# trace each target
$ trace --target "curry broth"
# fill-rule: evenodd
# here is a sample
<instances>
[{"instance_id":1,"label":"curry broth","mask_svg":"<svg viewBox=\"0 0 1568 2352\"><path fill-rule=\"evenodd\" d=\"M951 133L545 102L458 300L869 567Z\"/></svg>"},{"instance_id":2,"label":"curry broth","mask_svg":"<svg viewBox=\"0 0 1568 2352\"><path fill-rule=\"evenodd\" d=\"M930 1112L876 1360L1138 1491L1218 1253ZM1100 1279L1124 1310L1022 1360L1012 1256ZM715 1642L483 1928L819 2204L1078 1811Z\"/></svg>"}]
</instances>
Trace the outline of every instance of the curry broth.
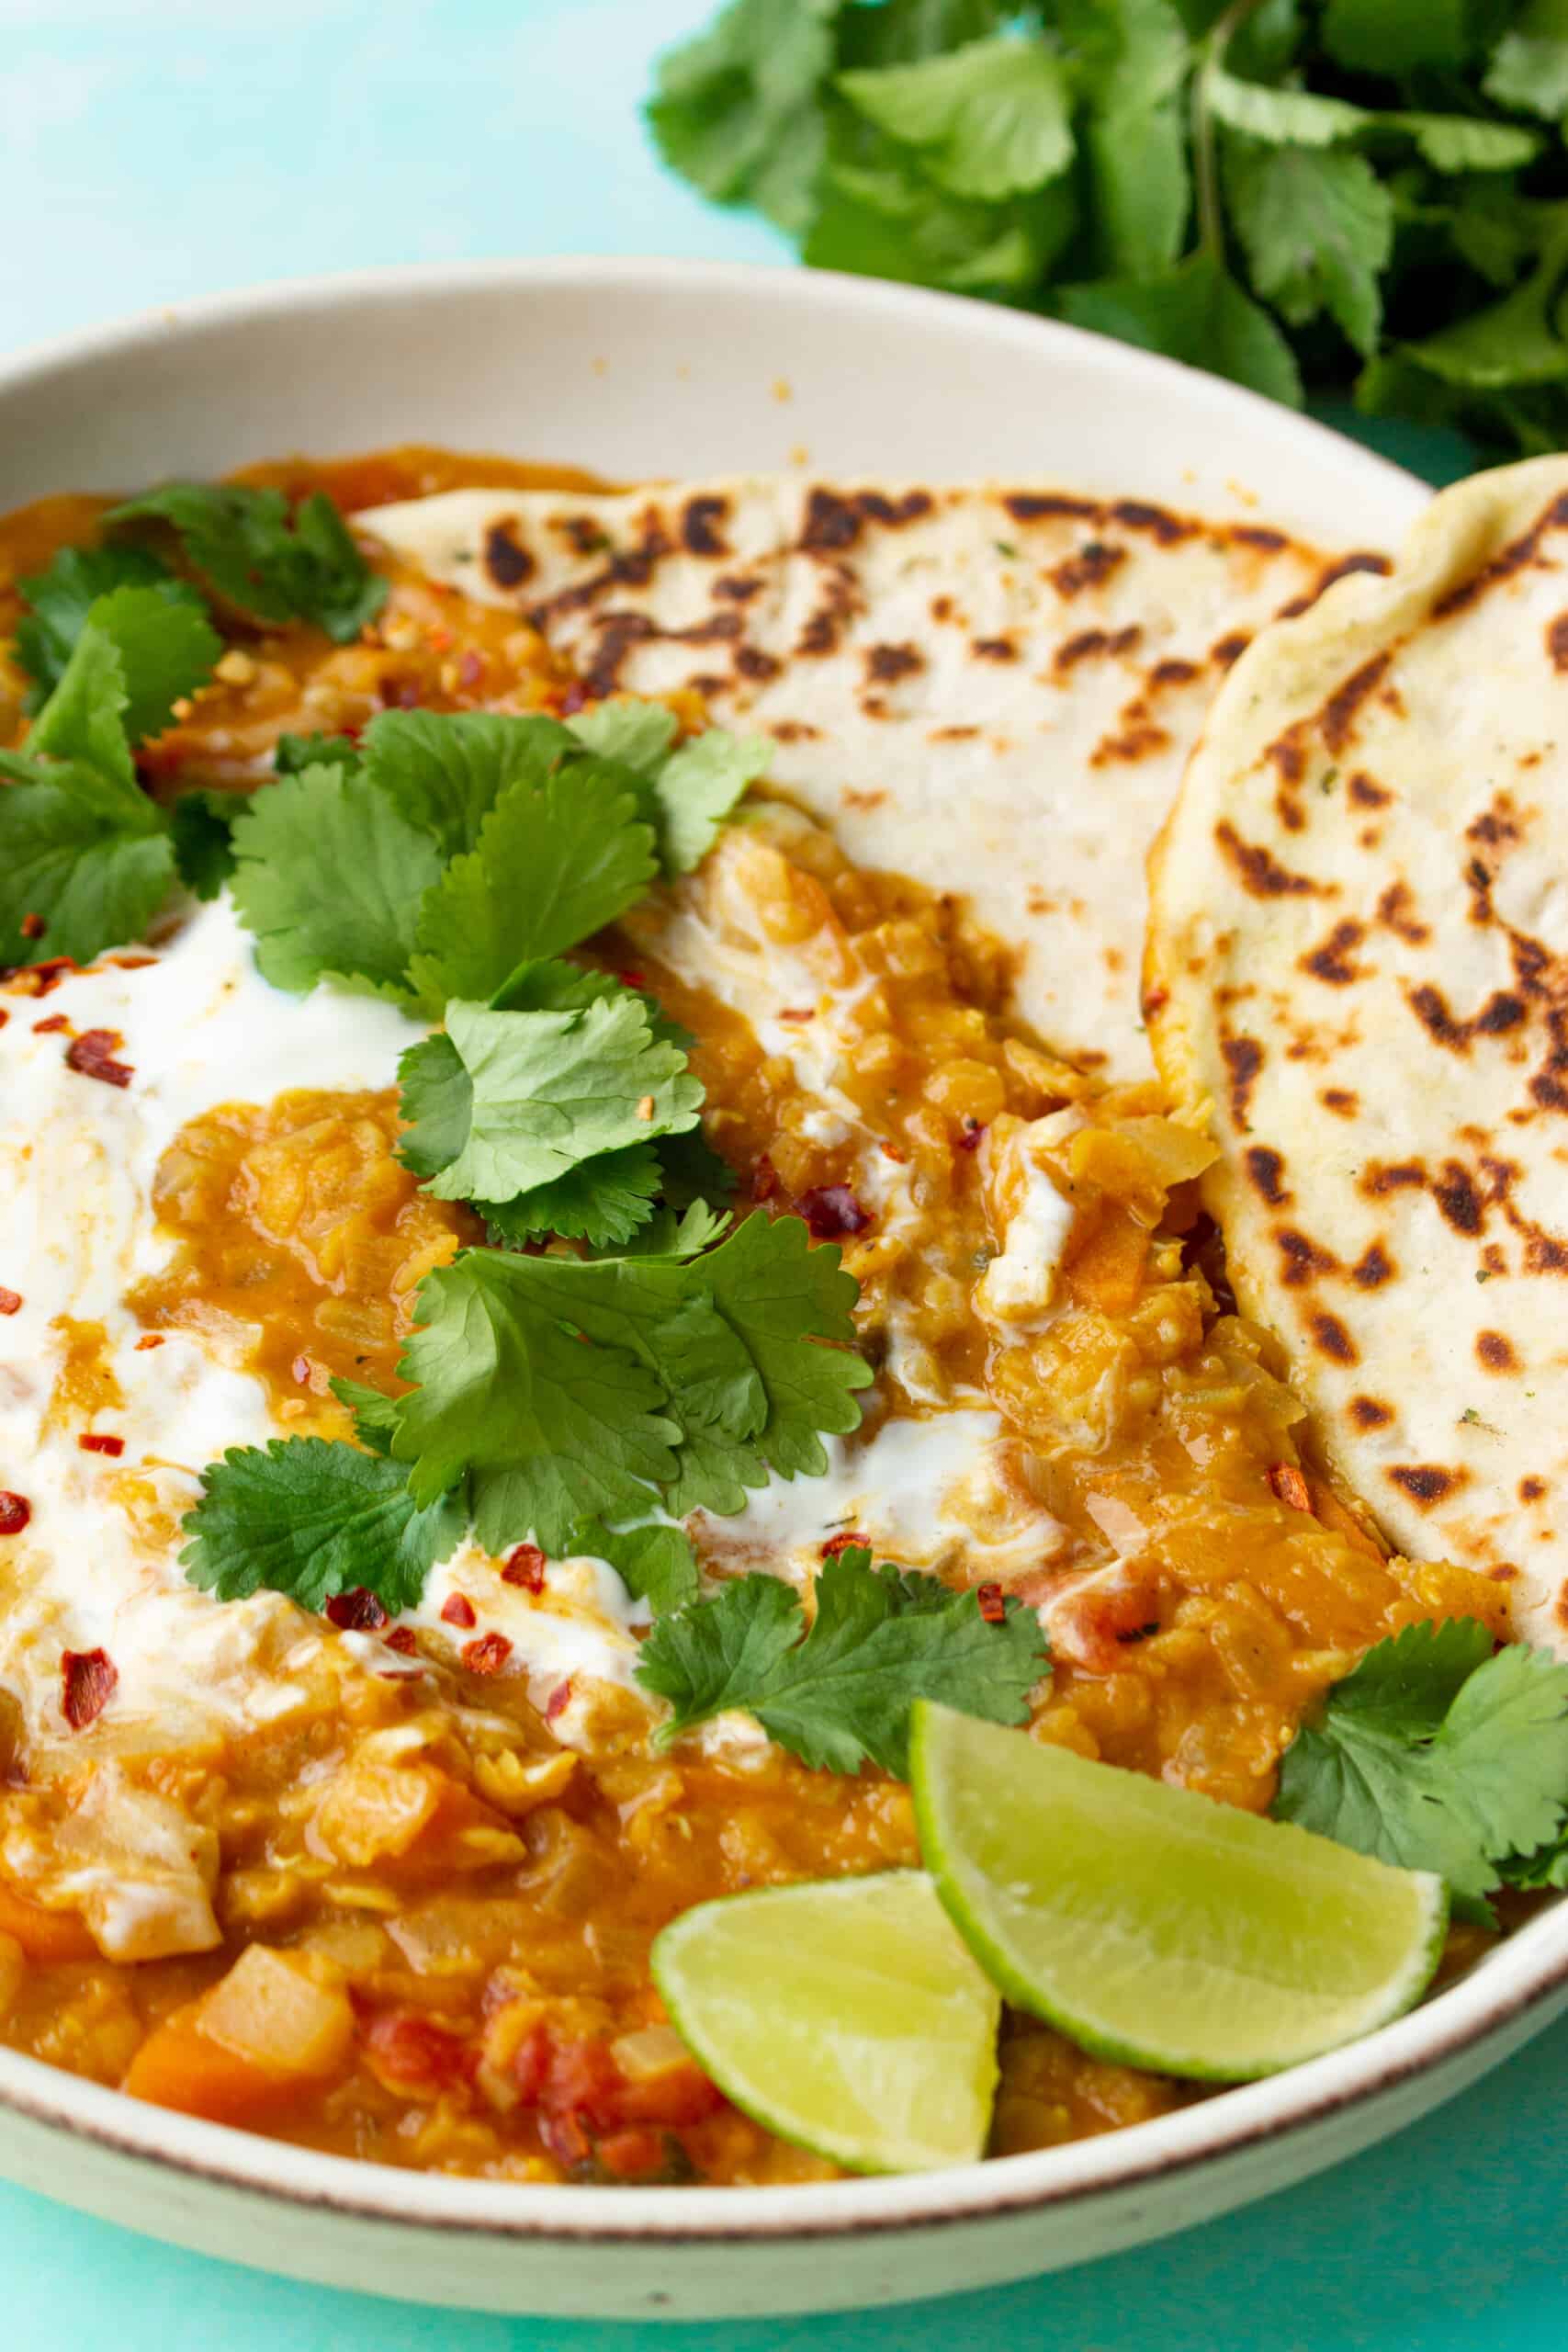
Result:
<instances>
[{"instance_id":1,"label":"curry broth","mask_svg":"<svg viewBox=\"0 0 1568 2352\"><path fill-rule=\"evenodd\" d=\"M564 1746L506 1660L461 1624L414 1637L362 1610L282 1726L160 1754L154 1727L30 1756L0 1724L6 1807L48 1846L106 1746L130 1782L175 1800L215 1843L220 1950L124 1965L103 1960L83 1919L0 1878L0 2031L13 2046L140 2096L343 2154L487 2177L778 2181L831 2171L737 2114L674 2044L648 1973L650 1939L679 1911L725 1891L918 1861L908 1791L883 1777L814 1774L770 1745L717 1758L690 1741L656 1754L645 1705L611 1684L583 1693L578 1744ZM663 962L657 907L598 943L598 960L645 985L694 1036L706 1131L749 1200L834 1231L863 1289L857 1320L886 1398L940 1392L987 1398L1025 1442L1029 1505L1051 1515L1062 1544L1011 1588L1051 1612L1054 1668L1037 1692L1031 1735L1260 1811L1303 1713L1370 1644L1415 1618L1469 1613L1506 1631L1502 1589L1472 1573L1389 1559L1360 1511L1298 1449L1301 1416L1266 1338L1229 1312L1190 1182L1205 1155L1149 1085L1102 1094L1007 1023L1007 952L948 902L896 877L856 871L816 828L784 825L718 854L687 889L739 888L757 930L854 998L856 1039L843 1080L864 1137L908 1176L916 1214L894 1229L819 1208L853 1193L844 1140L826 1140L788 1057L766 1055L749 1023ZM469 1211L429 1199L396 1160L397 1095L298 1092L197 1119L163 1158L154 1201L174 1254L132 1299L149 1339L185 1327L266 1382L278 1418L302 1433L348 1434L333 1375L391 1388L419 1279L481 1233ZM396 569L385 612L348 648L305 626L246 630L141 763L151 789L195 782L245 791L279 732L354 732L380 708L570 710L582 695L526 625ZM1092 2058L1026 2018L1008 2021L994 2145L1002 2154L1142 2120L1190 2091ZM1066 1114L1050 1165L1074 1207L1062 1311L1035 1328L976 1311L1011 1211L1008 1148L1028 1126ZM416 448L329 463L255 467L241 479L329 492L348 510L472 482L589 484L589 477ZM223 1987L243 1968L302 2011L311 2064L280 2076L223 2038ZM87 532L107 501L47 499L0 524L0 631L19 610L14 582ZM17 740L25 679L0 672L0 728ZM70 1379L93 1382L91 1333L70 1346ZM474 1577L518 1581L516 1561L487 1560ZM153 1508L126 1475L124 1508Z\"/></svg>"}]
</instances>

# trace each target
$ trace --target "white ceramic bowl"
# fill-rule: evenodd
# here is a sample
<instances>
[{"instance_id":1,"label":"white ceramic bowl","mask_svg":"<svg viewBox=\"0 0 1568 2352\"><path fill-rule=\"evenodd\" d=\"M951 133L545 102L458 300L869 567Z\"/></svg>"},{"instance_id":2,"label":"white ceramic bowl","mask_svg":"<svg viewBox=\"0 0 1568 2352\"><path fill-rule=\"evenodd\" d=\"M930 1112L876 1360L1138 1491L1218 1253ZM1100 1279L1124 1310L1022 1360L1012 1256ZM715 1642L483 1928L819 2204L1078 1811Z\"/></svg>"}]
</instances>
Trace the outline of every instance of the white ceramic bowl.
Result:
<instances>
[{"instance_id":1,"label":"white ceramic bowl","mask_svg":"<svg viewBox=\"0 0 1568 2352\"><path fill-rule=\"evenodd\" d=\"M1421 485L1345 442L1224 383L1103 340L976 304L835 277L659 262L565 261L401 271L265 289L70 339L0 368L0 509L55 488L119 488L296 450L338 454L414 438L579 463L623 480L790 465L953 479L1016 472L1233 514L1251 506L1333 547L1394 542L1424 501ZM771 2313L921 2296L1067 2265L1210 2216L1290 2183L1408 2122L1498 2062L1568 2003L1568 1910L1552 1910L1497 1949L1466 1980L1379 2035L1284 2075L1101 2139L948 2173L775 2189L526 2188L360 2165L170 2114L0 2051L0 2172L85 2209L186 2245L343 2286L487 2309L615 2316Z\"/></svg>"}]
</instances>

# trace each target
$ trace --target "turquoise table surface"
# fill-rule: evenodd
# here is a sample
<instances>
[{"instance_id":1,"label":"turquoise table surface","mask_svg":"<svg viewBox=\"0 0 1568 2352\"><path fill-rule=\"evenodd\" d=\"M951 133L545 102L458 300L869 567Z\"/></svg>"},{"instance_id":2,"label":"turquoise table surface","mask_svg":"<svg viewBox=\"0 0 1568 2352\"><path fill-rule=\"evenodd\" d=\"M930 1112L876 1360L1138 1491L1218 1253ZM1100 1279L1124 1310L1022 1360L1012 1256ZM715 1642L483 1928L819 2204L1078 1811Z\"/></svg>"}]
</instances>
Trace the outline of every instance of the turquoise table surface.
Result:
<instances>
[{"instance_id":1,"label":"turquoise table surface","mask_svg":"<svg viewBox=\"0 0 1568 2352\"><path fill-rule=\"evenodd\" d=\"M714 212L663 175L641 138L635 113L655 50L704 17L707 0L0 0L0 320L8 345L224 286L374 263L557 251L660 253L784 262L781 243L760 223ZM299 2286L154 2245L0 2186L0 2352L101 2344L133 2352L653 2352L660 2345L728 2352L1560 2352L1568 2340L1568 2023L1421 2127L1319 2180L1153 2248L1011 2289L844 2318L659 2329L452 2314ZM1438 479L1461 469L1459 450L1398 436L1381 446Z\"/></svg>"}]
</instances>

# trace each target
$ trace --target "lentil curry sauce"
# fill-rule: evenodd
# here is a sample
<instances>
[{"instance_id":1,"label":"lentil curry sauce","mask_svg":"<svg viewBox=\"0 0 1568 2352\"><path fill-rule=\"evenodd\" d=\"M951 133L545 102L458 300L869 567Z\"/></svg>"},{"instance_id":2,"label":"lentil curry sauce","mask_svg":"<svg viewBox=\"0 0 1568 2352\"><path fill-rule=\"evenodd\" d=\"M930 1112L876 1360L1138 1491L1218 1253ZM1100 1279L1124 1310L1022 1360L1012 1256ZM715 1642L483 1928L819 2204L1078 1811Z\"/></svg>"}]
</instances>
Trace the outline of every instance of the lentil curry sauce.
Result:
<instances>
[{"instance_id":1,"label":"lentil curry sauce","mask_svg":"<svg viewBox=\"0 0 1568 2352\"><path fill-rule=\"evenodd\" d=\"M813 1773L770 1743L652 1747L653 1709L627 1688L588 1680L541 1705L484 1621L502 1585L542 1606L545 1564L527 1545L474 1569L434 1631L341 1604L287 1714L252 1735L172 1739L109 1710L64 1740L31 1743L0 1684L0 2034L14 2047L139 2097L340 2154L487 2177L778 2182L831 2173L728 2107L673 2036L648 1975L650 1940L679 1912L725 1891L919 1861L908 1791L884 1776ZM985 1404L1008 1436L974 1522L1039 1533L1009 1548L1005 1584L1044 1615L1053 1650L1028 1734L1258 1812L1269 1805L1280 1756L1314 1702L1371 1644L1412 1620L1467 1613L1506 1632L1501 1588L1467 1571L1389 1558L1367 1517L1303 1450L1301 1412L1268 1340L1235 1316L1194 1185L1210 1150L1148 1084L1105 1092L1015 1030L1004 1014L1009 955L973 915L905 880L851 867L828 835L780 806L725 835L701 871L597 944L694 1034L706 1130L749 1198L837 1238L860 1285L859 1337L878 1374L871 1416ZM132 1295L149 1344L186 1330L265 1381L277 1420L301 1434L348 1435L334 1374L391 1388L419 1279L482 1233L468 1209L430 1198L396 1159L397 1094L386 1091L227 1104L187 1125L160 1162L153 1200L171 1253ZM237 631L215 677L141 759L145 782L249 791L280 731L354 733L381 708L570 712L582 696L525 623L397 571L383 615L345 647L305 625ZM186 1823L222 1936L219 1947L109 1961L82 1909L49 1894L45 1860L70 1838L93 1776L105 1774ZM1116 2128L1169 2109L1196 2090L1094 2059L1029 2018L1008 2018L993 2147L1005 2154ZM830 1001L836 1013L835 1116L736 1007L693 979L681 941L693 922L800 977L802 1028ZM570 481L572 477L413 448L358 461L254 469L242 480L329 492L346 512L471 482ZM1009 1229L1040 1170L1072 1209L1054 1299L1007 1278ZM0 524L0 571L10 584L85 534L107 502L50 498ZM114 1401L88 1326L69 1333L56 1403L85 1416ZM116 1498L154 1542L179 1540L155 1490L128 1468ZM995 1546L948 1544L940 1572L957 1584L996 1580ZM243 2020L288 2016L291 2067L259 2063ZM879 1215L863 1199L868 1153L898 1173L899 1214ZM0 735L19 740L25 679L0 673ZM728 1566L725 1521L697 1531L706 1566ZM23 1012L37 975L0 981L0 1004ZM20 607L6 583L0 623L8 638Z\"/></svg>"}]
</instances>

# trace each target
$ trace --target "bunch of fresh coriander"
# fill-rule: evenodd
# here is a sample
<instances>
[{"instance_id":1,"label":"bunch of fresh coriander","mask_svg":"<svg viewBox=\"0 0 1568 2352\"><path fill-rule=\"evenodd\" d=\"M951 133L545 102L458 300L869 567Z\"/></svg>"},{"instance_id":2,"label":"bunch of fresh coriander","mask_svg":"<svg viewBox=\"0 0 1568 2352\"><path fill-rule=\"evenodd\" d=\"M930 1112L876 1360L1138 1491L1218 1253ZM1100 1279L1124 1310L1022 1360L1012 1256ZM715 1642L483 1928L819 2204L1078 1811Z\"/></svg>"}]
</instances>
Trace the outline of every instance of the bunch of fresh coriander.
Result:
<instances>
[{"instance_id":1,"label":"bunch of fresh coriander","mask_svg":"<svg viewBox=\"0 0 1568 2352\"><path fill-rule=\"evenodd\" d=\"M704 34L663 57L649 117L667 162L713 199L756 207L797 242L808 264L962 291L1039 311L1213 370L1290 403L1351 394L1362 412L1458 428L1493 449L1540 452L1568 442L1568 0L731 0Z\"/></svg>"}]
</instances>

